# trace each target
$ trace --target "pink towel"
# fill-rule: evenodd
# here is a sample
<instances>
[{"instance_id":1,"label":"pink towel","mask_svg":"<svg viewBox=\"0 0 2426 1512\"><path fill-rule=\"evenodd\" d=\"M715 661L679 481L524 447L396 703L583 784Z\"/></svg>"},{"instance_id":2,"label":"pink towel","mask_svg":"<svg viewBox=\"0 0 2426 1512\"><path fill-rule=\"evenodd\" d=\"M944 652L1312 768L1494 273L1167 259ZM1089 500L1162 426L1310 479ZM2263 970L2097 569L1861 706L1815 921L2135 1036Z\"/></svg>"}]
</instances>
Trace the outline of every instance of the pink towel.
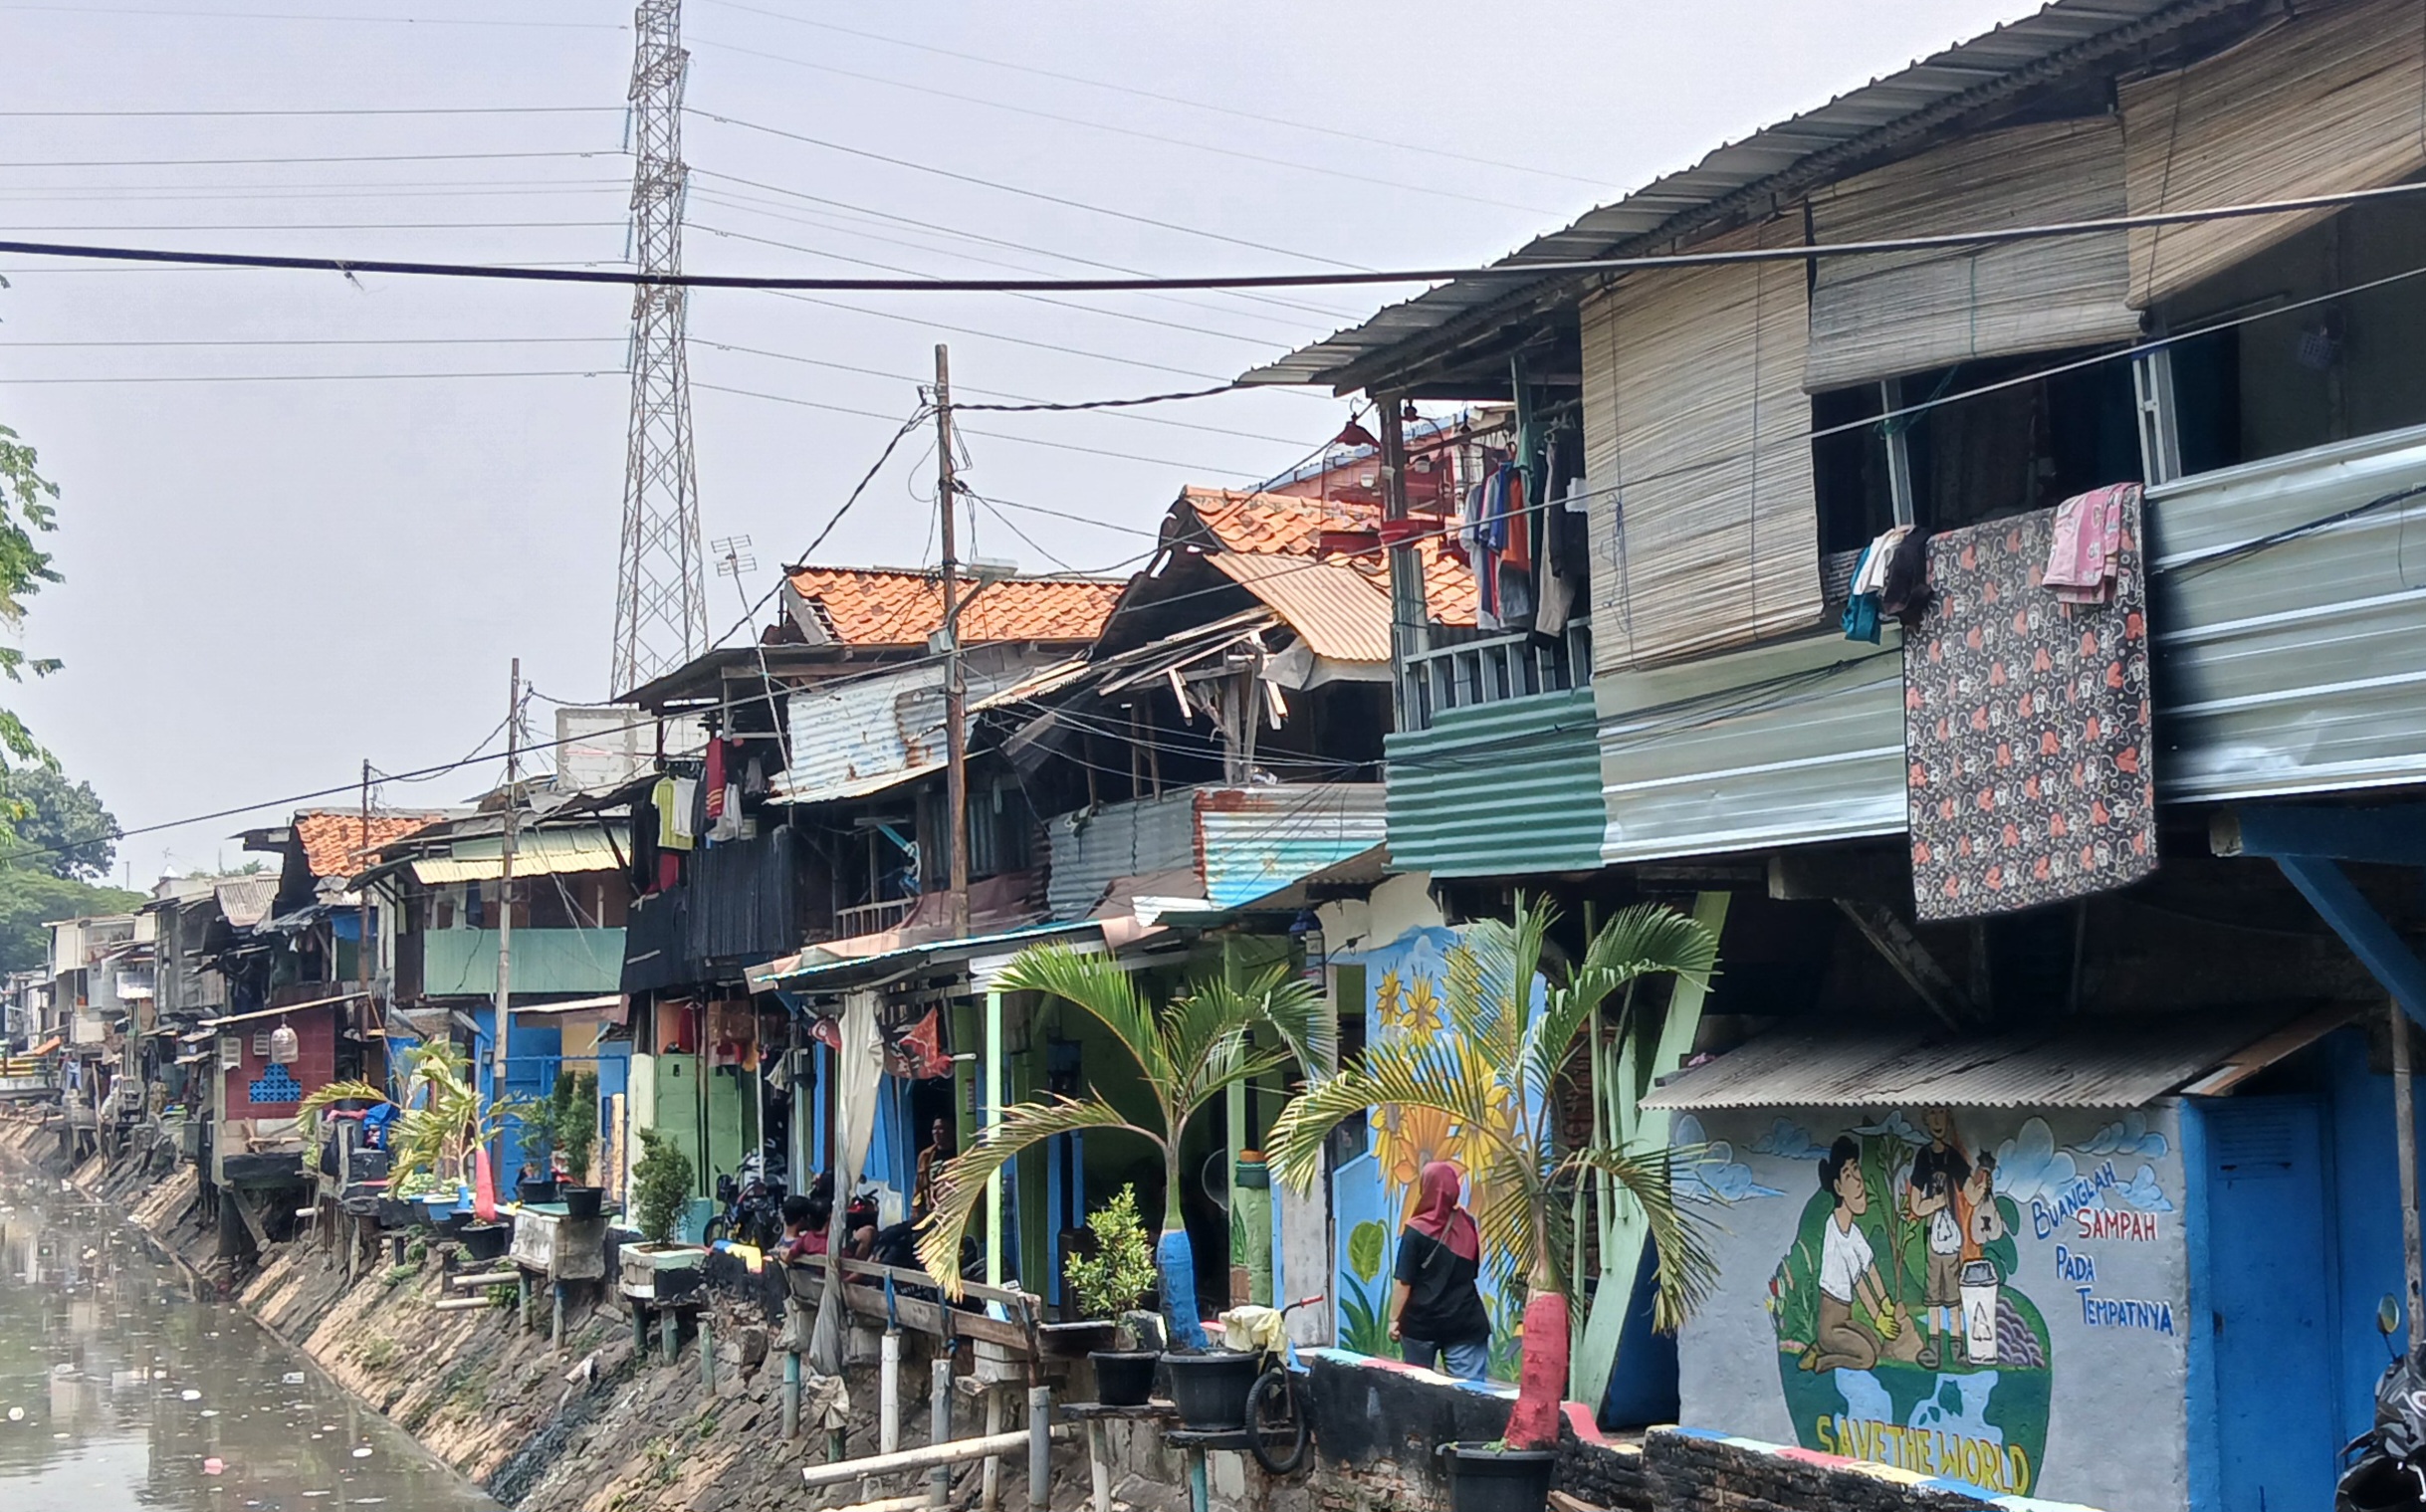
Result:
<instances>
[{"instance_id":1,"label":"pink towel","mask_svg":"<svg viewBox=\"0 0 2426 1512\"><path fill-rule=\"evenodd\" d=\"M2065 501L2057 511L2044 582L2063 602L2103 603L2111 599L2114 573L2119 554L2122 511L2126 499L2135 499L2141 487L2134 482L2103 487Z\"/></svg>"}]
</instances>

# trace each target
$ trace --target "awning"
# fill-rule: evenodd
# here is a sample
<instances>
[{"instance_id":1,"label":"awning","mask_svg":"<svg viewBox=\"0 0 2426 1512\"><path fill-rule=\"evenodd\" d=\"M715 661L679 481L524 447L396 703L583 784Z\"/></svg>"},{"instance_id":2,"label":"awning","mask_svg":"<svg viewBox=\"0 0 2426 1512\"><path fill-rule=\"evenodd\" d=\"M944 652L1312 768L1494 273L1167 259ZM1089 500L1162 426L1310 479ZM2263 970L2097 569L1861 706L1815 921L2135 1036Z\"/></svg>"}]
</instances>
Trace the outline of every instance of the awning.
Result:
<instances>
[{"instance_id":1,"label":"awning","mask_svg":"<svg viewBox=\"0 0 2426 1512\"><path fill-rule=\"evenodd\" d=\"M534 1004L510 1004L510 1012L516 1015L535 1014L554 1014L611 1008L620 1009L626 1006L629 999L622 993L609 993L553 1002Z\"/></svg>"},{"instance_id":2,"label":"awning","mask_svg":"<svg viewBox=\"0 0 2426 1512\"><path fill-rule=\"evenodd\" d=\"M987 936L900 946L897 931L814 945L793 956L747 970L746 980L752 992L781 990L836 990L932 966L949 967L1050 941L1077 944L1097 942L1114 950L1151 931L1132 920L1093 920L1070 923L1037 924Z\"/></svg>"},{"instance_id":3,"label":"awning","mask_svg":"<svg viewBox=\"0 0 2426 1512\"><path fill-rule=\"evenodd\" d=\"M943 762L927 762L909 766L783 792L784 801L803 805L865 797L946 770Z\"/></svg>"},{"instance_id":4,"label":"awning","mask_svg":"<svg viewBox=\"0 0 2426 1512\"><path fill-rule=\"evenodd\" d=\"M60 1050L64 1042L60 1036L53 1036L32 1049L28 1054L38 1057L54 1053Z\"/></svg>"},{"instance_id":5,"label":"awning","mask_svg":"<svg viewBox=\"0 0 2426 1512\"><path fill-rule=\"evenodd\" d=\"M517 877L620 870L625 863L603 831L594 829L566 830L537 829L517 836L515 867ZM448 855L419 858L411 863L415 880L425 885L492 880L503 876L502 837L491 836L456 841Z\"/></svg>"},{"instance_id":6,"label":"awning","mask_svg":"<svg viewBox=\"0 0 2426 1512\"><path fill-rule=\"evenodd\" d=\"M2282 1014L2103 1016L2094 1022L1978 1036L1923 1032L1799 1030L1773 1033L1668 1078L1642 1100L1646 1109L1675 1111L1790 1107L2135 1108L2170 1093L2218 1094L2349 1021L2350 1010L2335 1007L2291 1020Z\"/></svg>"},{"instance_id":7,"label":"awning","mask_svg":"<svg viewBox=\"0 0 2426 1512\"><path fill-rule=\"evenodd\" d=\"M203 1029L215 1029L225 1025L280 1016L369 997L370 993L356 991L293 1003L203 1021L197 1026Z\"/></svg>"},{"instance_id":8,"label":"awning","mask_svg":"<svg viewBox=\"0 0 2426 1512\"><path fill-rule=\"evenodd\" d=\"M1210 562L1279 614L1320 657L1347 662L1390 662L1392 655L1389 597L1345 561L1293 555L1222 551L1210 554Z\"/></svg>"}]
</instances>

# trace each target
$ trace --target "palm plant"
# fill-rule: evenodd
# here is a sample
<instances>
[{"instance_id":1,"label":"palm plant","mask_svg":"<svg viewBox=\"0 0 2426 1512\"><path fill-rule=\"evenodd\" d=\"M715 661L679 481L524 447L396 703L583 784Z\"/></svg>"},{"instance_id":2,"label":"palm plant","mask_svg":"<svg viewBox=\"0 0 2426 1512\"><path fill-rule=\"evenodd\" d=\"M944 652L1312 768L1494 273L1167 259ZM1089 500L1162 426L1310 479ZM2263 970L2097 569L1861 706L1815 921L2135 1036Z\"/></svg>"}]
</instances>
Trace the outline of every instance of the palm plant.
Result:
<instances>
[{"instance_id":1,"label":"palm plant","mask_svg":"<svg viewBox=\"0 0 2426 1512\"><path fill-rule=\"evenodd\" d=\"M483 1103L467 1057L451 1040L425 1040L407 1053L402 1112L390 1127L388 1191L402 1198L462 1176L472 1152L498 1139L506 1118L526 1107L523 1099L503 1098ZM309 1145L316 1145L318 1114L332 1103L354 1099L389 1101L388 1089L368 1082L333 1082L312 1092L300 1106Z\"/></svg>"},{"instance_id":2,"label":"palm plant","mask_svg":"<svg viewBox=\"0 0 2426 1512\"><path fill-rule=\"evenodd\" d=\"M1393 1036L1369 1044L1358 1062L1308 1087L1283 1110L1266 1144L1277 1172L1301 1190L1309 1190L1320 1170L1325 1135L1341 1121L1384 1107L1436 1112L1461 1129L1472 1160L1478 1225L1488 1246L1511 1256L1527 1277L1519 1399L1505 1435L1512 1448L1554 1444L1571 1344L1567 1277L1551 1230L1561 1194L1589 1178L1605 1178L1640 1205L1658 1256L1654 1322L1671 1332L1705 1300L1717 1276L1700 1221L1680 1211L1670 1181L1671 1150L1634 1150L1597 1140L1561 1150L1553 1092L1581 1033L1612 995L1649 976L1706 979L1716 967L1716 937L1698 922L1661 906L1639 906L1616 915L1593 937L1581 961L1559 970L1532 1011L1554 907L1518 896L1513 921L1476 923L1450 960L1445 991L1448 1033Z\"/></svg>"},{"instance_id":3,"label":"palm plant","mask_svg":"<svg viewBox=\"0 0 2426 1512\"><path fill-rule=\"evenodd\" d=\"M1154 1106L1135 1120L1102 1098L1043 1097L1005 1107L998 1122L937 1174L935 1210L920 1233L919 1254L927 1270L956 1298L959 1292L959 1257L966 1230L991 1178L1020 1153L1056 1136L1089 1130L1124 1131L1157 1146L1165 1166L1165 1208L1157 1252L1165 1317L1177 1345L1201 1349L1206 1341L1196 1303L1195 1266L1182 1217L1181 1149L1188 1127L1199 1113L1232 1085L1292 1065L1311 1075L1328 1066L1336 1053L1335 1025L1322 994L1279 964L1239 981L1226 974L1197 976L1160 1007L1141 993L1133 975L1105 956L1081 954L1064 946L1037 946L1020 953L997 982L1005 990L1034 991L1069 1003L1098 1020L1136 1063ZM1274 1042L1256 1043L1256 1031L1266 1031Z\"/></svg>"}]
</instances>

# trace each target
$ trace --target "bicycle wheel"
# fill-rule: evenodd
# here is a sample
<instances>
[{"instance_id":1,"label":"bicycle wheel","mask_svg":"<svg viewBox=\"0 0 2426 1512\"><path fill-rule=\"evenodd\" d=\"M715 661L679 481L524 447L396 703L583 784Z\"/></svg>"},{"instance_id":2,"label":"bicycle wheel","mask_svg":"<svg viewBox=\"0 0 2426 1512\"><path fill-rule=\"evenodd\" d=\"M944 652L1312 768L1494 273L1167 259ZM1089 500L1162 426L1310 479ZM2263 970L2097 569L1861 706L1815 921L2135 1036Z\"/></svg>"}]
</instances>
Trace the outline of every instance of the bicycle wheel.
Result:
<instances>
[{"instance_id":1,"label":"bicycle wheel","mask_svg":"<svg viewBox=\"0 0 2426 1512\"><path fill-rule=\"evenodd\" d=\"M1311 1430L1292 1376L1284 1366L1263 1373L1250 1388L1246 1410L1251 1453L1262 1469L1276 1476L1292 1475L1303 1461Z\"/></svg>"}]
</instances>

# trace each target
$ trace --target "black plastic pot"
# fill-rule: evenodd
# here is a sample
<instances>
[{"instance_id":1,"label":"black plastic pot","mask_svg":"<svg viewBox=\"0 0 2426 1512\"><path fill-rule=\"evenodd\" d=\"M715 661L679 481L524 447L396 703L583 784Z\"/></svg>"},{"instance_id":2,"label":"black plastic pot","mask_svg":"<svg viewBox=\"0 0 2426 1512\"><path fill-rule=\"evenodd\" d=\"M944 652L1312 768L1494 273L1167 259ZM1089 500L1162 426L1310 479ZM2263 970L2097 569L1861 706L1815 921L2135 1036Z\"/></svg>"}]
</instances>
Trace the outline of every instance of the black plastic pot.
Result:
<instances>
[{"instance_id":1,"label":"black plastic pot","mask_svg":"<svg viewBox=\"0 0 2426 1512\"><path fill-rule=\"evenodd\" d=\"M567 1218L577 1220L596 1219L601 1213L604 1193L602 1187L561 1185L557 1188L557 1198L565 1205Z\"/></svg>"},{"instance_id":2,"label":"black plastic pot","mask_svg":"<svg viewBox=\"0 0 2426 1512\"><path fill-rule=\"evenodd\" d=\"M1255 1353L1218 1350L1192 1354L1166 1353L1160 1359L1170 1376L1173 1402L1186 1428L1209 1431L1233 1430L1243 1428L1249 1389L1262 1370L1262 1357Z\"/></svg>"},{"instance_id":3,"label":"black plastic pot","mask_svg":"<svg viewBox=\"0 0 2426 1512\"><path fill-rule=\"evenodd\" d=\"M433 1225L442 1237L460 1237L472 1222L474 1216L470 1210L458 1208L449 1210L435 1217Z\"/></svg>"},{"instance_id":4,"label":"black plastic pot","mask_svg":"<svg viewBox=\"0 0 2426 1512\"><path fill-rule=\"evenodd\" d=\"M1436 1451L1451 1470L1450 1501L1452 1512L1545 1512L1556 1462L1554 1451L1497 1448L1479 1440L1441 1444Z\"/></svg>"},{"instance_id":5,"label":"black plastic pot","mask_svg":"<svg viewBox=\"0 0 2426 1512\"><path fill-rule=\"evenodd\" d=\"M535 1179L523 1179L518 1182L518 1199L526 1204L552 1203L558 1199L558 1183L551 1178L543 1180Z\"/></svg>"},{"instance_id":6,"label":"black plastic pot","mask_svg":"<svg viewBox=\"0 0 2426 1512\"><path fill-rule=\"evenodd\" d=\"M416 1204L390 1197L379 1197L377 1205L377 1214L380 1227L390 1229L400 1229L410 1226L417 1216Z\"/></svg>"},{"instance_id":7,"label":"black plastic pot","mask_svg":"<svg viewBox=\"0 0 2426 1512\"><path fill-rule=\"evenodd\" d=\"M512 1231L511 1225L503 1222L469 1223L460 1232L468 1257L476 1261L491 1261L503 1257L507 1253Z\"/></svg>"},{"instance_id":8,"label":"black plastic pot","mask_svg":"<svg viewBox=\"0 0 2426 1512\"><path fill-rule=\"evenodd\" d=\"M1149 1401L1156 1370L1163 1356L1154 1351L1100 1350L1088 1355L1095 1371L1098 1401L1104 1405L1141 1406Z\"/></svg>"}]
</instances>

